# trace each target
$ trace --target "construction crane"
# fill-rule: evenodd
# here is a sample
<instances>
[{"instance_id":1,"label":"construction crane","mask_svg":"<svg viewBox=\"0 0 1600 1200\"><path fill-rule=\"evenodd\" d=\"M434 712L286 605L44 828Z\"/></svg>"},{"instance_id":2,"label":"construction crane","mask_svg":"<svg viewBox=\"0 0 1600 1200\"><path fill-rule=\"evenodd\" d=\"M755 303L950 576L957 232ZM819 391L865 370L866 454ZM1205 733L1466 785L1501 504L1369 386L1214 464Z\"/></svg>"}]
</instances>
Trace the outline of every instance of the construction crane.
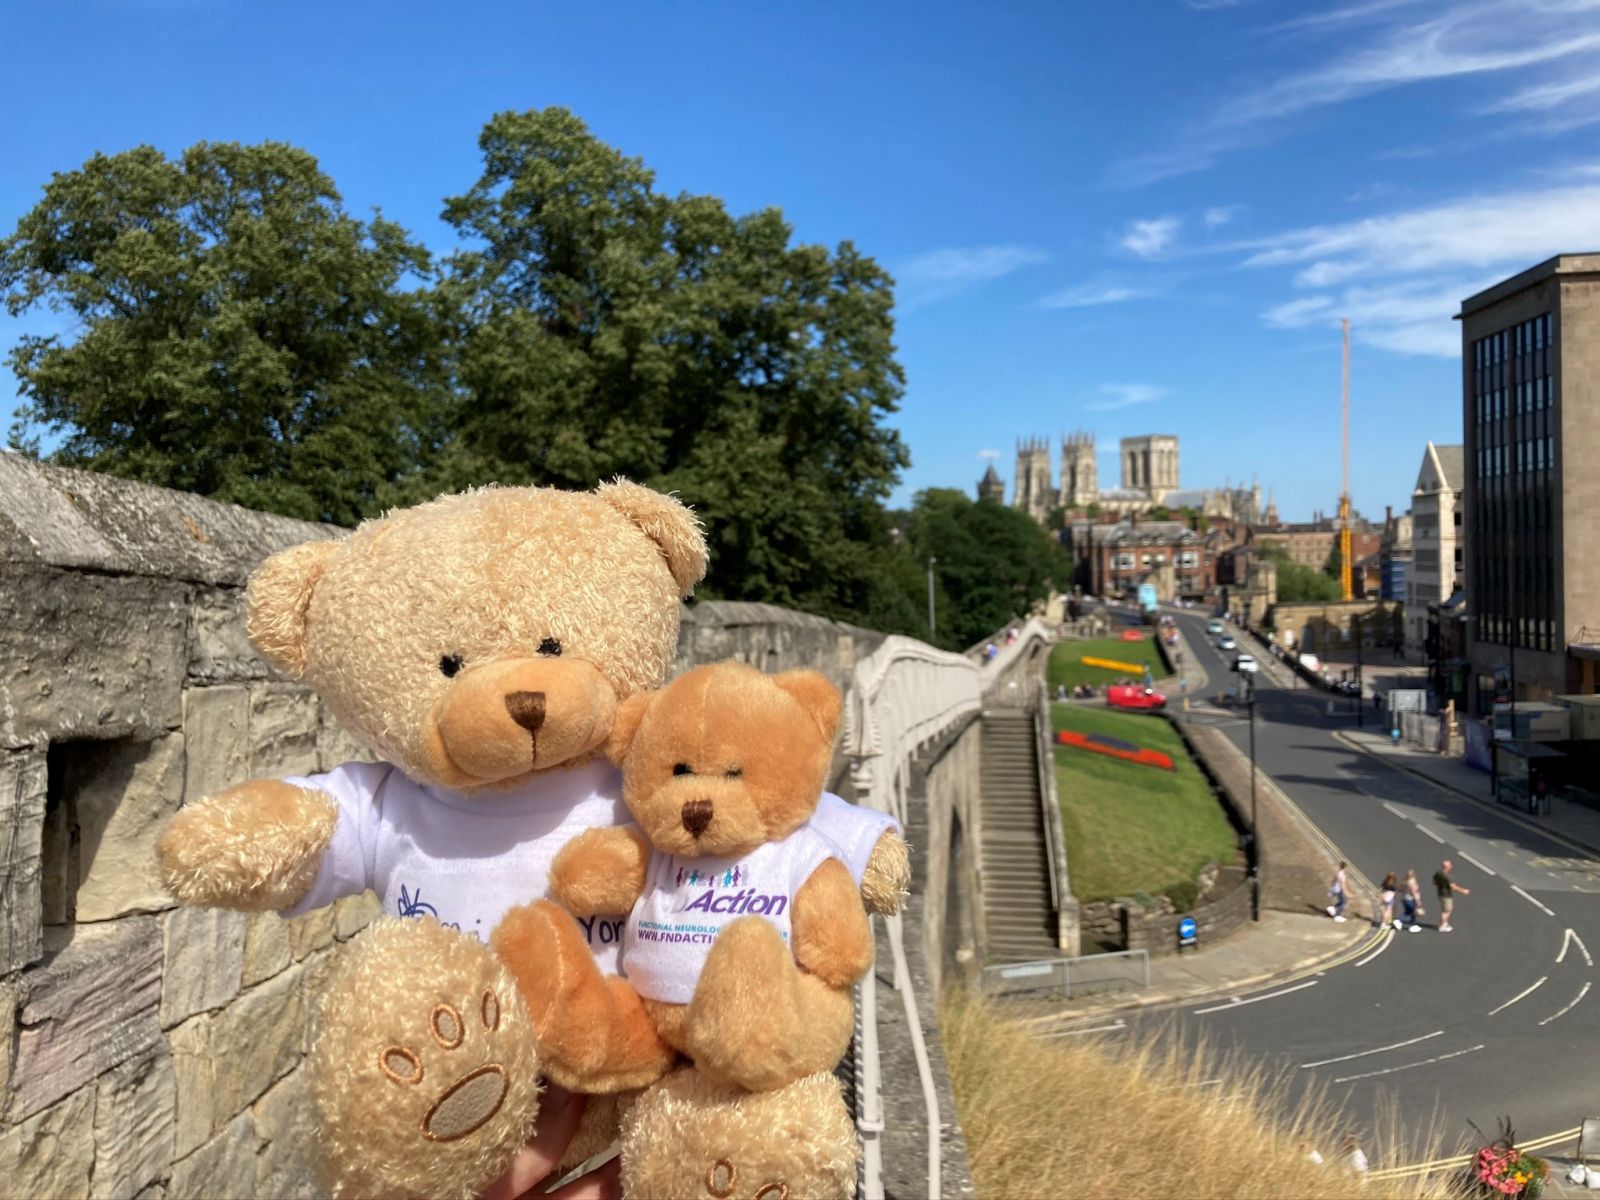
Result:
<instances>
[{"instance_id":1,"label":"construction crane","mask_svg":"<svg viewBox=\"0 0 1600 1200\"><path fill-rule=\"evenodd\" d=\"M1353 600L1352 557L1352 537L1350 523L1349 431L1350 415L1349 382L1350 376L1350 321L1346 317L1342 321L1342 381L1341 386L1342 428L1341 432L1342 452L1342 485L1338 510L1339 524L1338 541L1340 560L1340 577L1341 599L1347 602Z\"/></svg>"}]
</instances>

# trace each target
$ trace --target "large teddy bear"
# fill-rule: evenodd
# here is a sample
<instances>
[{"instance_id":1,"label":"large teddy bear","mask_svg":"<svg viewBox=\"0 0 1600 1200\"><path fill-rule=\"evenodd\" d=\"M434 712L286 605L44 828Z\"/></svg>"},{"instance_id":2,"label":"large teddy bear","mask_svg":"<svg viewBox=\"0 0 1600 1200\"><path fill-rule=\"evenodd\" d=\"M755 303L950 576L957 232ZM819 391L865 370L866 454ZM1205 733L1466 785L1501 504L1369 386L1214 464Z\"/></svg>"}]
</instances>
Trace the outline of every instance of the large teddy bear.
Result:
<instances>
[{"instance_id":1,"label":"large teddy bear","mask_svg":"<svg viewBox=\"0 0 1600 1200\"><path fill-rule=\"evenodd\" d=\"M338 1195L469 1197L502 1172L537 1114L538 1034L516 985L485 942L508 909L545 895L555 854L578 833L627 821L617 770L600 755L621 701L662 684L675 654L681 599L704 574L707 550L698 524L684 505L648 489L620 482L584 494L532 488L490 488L442 499L365 523L344 540L310 543L274 555L251 577L246 624L254 647L277 669L312 686L346 728L378 756L313 777L249 781L183 808L158 844L163 878L181 902L294 915L372 887L389 917L361 936L326 991L310 1071L328 1183ZM675 1116L645 1121L625 1139L642 1167L654 1157L675 1176L684 1158L720 1162L716 1144L674 1145L671 1131L689 1109L706 1113L710 1129L741 1129L753 1114L731 1111L712 1086L674 1078L672 1092L637 1109ZM907 872L904 848L893 831L834 808L834 828L869 906L893 908ZM620 923L590 914L581 926L597 965L614 971ZM574 1160L616 1137L618 1105L590 1103L589 1128L571 1152ZM795 1099L788 1117L804 1121L803 1101Z\"/></svg>"}]
</instances>

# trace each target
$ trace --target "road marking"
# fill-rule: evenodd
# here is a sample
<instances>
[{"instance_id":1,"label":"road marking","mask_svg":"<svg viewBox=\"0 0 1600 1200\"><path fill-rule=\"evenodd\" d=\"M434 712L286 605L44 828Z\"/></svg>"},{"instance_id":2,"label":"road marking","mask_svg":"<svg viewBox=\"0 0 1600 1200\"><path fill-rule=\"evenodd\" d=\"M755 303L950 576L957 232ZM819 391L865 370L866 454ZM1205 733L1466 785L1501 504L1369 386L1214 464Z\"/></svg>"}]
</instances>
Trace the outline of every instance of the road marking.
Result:
<instances>
[{"instance_id":1,"label":"road marking","mask_svg":"<svg viewBox=\"0 0 1600 1200\"><path fill-rule=\"evenodd\" d=\"M1471 864L1479 870L1492 877L1496 876L1496 872L1480 862L1463 850L1458 850L1457 852L1463 860Z\"/></svg>"},{"instance_id":2,"label":"road marking","mask_svg":"<svg viewBox=\"0 0 1600 1200\"><path fill-rule=\"evenodd\" d=\"M1045 1036L1057 1038L1112 1031L1120 1031L1126 1029L1126 1022L1119 1020L1112 1024L1084 1029L1056 1031Z\"/></svg>"},{"instance_id":3,"label":"road marking","mask_svg":"<svg viewBox=\"0 0 1600 1200\"><path fill-rule=\"evenodd\" d=\"M1357 967L1364 965L1386 950L1393 940L1394 930L1386 924L1379 936L1380 943L1378 947L1354 964Z\"/></svg>"},{"instance_id":4,"label":"road marking","mask_svg":"<svg viewBox=\"0 0 1600 1200\"><path fill-rule=\"evenodd\" d=\"M1445 839L1440 836L1418 822L1413 822L1417 829L1438 843L1444 844Z\"/></svg>"},{"instance_id":5,"label":"road marking","mask_svg":"<svg viewBox=\"0 0 1600 1200\"><path fill-rule=\"evenodd\" d=\"M1539 980L1516 996L1491 1010L1485 1015L1493 1015L1514 1004L1530 994L1547 981L1548 976L1542 976Z\"/></svg>"},{"instance_id":6,"label":"road marking","mask_svg":"<svg viewBox=\"0 0 1600 1200\"><path fill-rule=\"evenodd\" d=\"M1380 1169L1371 1172L1367 1177L1369 1181L1399 1179L1407 1176L1467 1165L1475 1156L1468 1154L1449 1158ZM1579 1136L1582 1127L1578 1126L1526 1142L1518 1141L1518 1149L1530 1151L1548 1148L1561 1142L1574 1140Z\"/></svg>"},{"instance_id":7,"label":"road marking","mask_svg":"<svg viewBox=\"0 0 1600 1200\"><path fill-rule=\"evenodd\" d=\"M1393 814L1402 819L1409 820L1409 815L1400 810L1393 805L1386 801L1382 801L1382 806Z\"/></svg>"},{"instance_id":8,"label":"road marking","mask_svg":"<svg viewBox=\"0 0 1600 1200\"><path fill-rule=\"evenodd\" d=\"M1579 949L1583 955L1586 965L1593 966L1593 960L1583 941L1572 929L1568 928L1565 932L1560 952L1555 960L1558 965L1563 961L1570 942L1576 941Z\"/></svg>"},{"instance_id":9,"label":"road marking","mask_svg":"<svg viewBox=\"0 0 1600 1200\"><path fill-rule=\"evenodd\" d=\"M1195 1010L1193 1015L1203 1015L1209 1013L1231 1009L1278 997L1316 985L1318 981L1314 979L1281 990L1246 999L1233 998L1227 1003L1206 1008Z\"/></svg>"},{"instance_id":10,"label":"road marking","mask_svg":"<svg viewBox=\"0 0 1600 1200\"><path fill-rule=\"evenodd\" d=\"M1389 1045L1343 1056L1301 1064L1299 1069L1309 1069L1380 1053L1405 1047L1443 1035L1444 1030L1438 1030L1426 1035Z\"/></svg>"},{"instance_id":11,"label":"road marking","mask_svg":"<svg viewBox=\"0 0 1600 1200\"><path fill-rule=\"evenodd\" d=\"M1413 1063L1406 1064L1396 1067L1344 1077L1335 1078L1332 1082L1336 1085L1389 1074L1429 1065L1466 1055L1484 1049L1484 1045L1480 1044L1473 1047Z\"/></svg>"},{"instance_id":12,"label":"road marking","mask_svg":"<svg viewBox=\"0 0 1600 1200\"><path fill-rule=\"evenodd\" d=\"M1538 1023L1541 1027L1550 1023L1562 1016L1578 1004L1593 986L1591 981L1585 983L1576 997L1565 1007Z\"/></svg>"},{"instance_id":13,"label":"road marking","mask_svg":"<svg viewBox=\"0 0 1600 1200\"><path fill-rule=\"evenodd\" d=\"M1554 917L1555 913L1541 902L1518 886L1512 884L1512 890L1548 915Z\"/></svg>"}]
</instances>

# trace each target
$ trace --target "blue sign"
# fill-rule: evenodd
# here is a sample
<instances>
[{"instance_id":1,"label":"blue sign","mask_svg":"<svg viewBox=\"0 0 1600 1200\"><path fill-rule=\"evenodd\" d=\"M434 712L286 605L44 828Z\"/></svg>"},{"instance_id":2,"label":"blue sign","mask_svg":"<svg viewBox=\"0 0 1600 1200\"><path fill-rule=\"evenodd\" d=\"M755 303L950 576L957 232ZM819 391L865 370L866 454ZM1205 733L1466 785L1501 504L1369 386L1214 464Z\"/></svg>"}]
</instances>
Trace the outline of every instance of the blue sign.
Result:
<instances>
[{"instance_id":1,"label":"blue sign","mask_svg":"<svg viewBox=\"0 0 1600 1200\"><path fill-rule=\"evenodd\" d=\"M1197 937L1197 923L1192 916L1185 916L1178 925L1178 932L1181 943L1187 945L1195 944Z\"/></svg>"},{"instance_id":2,"label":"blue sign","mask_svg":"<svg viewBox=\"0 0 1600 1200\"><path fill-rule=\"evenodd\" d=\"M1138 591L1138 603L1142 610L1149 611L1154 611L1158 604L1156 589L1154 585L1146 583L1139 586Z\"/></svg>"}]
</instances>

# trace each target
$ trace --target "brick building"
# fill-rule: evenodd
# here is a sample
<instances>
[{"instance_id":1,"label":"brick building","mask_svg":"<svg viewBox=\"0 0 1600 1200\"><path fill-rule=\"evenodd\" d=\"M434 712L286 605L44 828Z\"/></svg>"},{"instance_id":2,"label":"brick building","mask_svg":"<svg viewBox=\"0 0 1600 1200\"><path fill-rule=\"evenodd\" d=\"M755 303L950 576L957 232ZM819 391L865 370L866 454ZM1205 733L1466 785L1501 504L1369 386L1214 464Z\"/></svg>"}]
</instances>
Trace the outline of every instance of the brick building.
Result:
<instances>
[{"instance_id":1,"label":"brick building","mask_svg":"<svg viewBox=\"0 0 1600 1200\"><path fill-rule=\"evenodd\" d=\"M1163 601L1176 597L1200 599L1212 593L1216 583L1217 538L1213 534L1196 531L1182 521L1143 521L1133 518L1113 522L1093 523L1086 520L1072 521L1066 532L1066 545L1078 564L1078 584L1091 594L1112 597L1122 596L1146 582L1155 583Z\"/></svg>"}]
</instances>

